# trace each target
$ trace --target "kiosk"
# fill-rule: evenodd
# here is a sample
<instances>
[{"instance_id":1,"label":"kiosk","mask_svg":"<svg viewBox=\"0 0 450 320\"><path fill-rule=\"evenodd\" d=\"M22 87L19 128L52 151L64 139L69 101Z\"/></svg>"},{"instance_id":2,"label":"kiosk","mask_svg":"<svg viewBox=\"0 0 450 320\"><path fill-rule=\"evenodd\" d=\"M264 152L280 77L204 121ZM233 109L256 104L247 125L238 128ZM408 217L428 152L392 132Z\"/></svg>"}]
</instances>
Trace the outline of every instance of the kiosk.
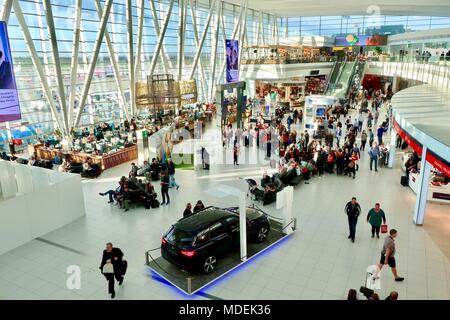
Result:
<instances>
[{"instance_id":1,"label":"kiosk","mask_svg":"<svg viewBox=\"0 0 450 320\"><path fill-rule=\"evenodd\" d=\"M236 98L237 96L237 101L236 118L237 128L239 129L243 127L242 122L242 115L244 111L245 113L246 107L246 103L244 93L245 88L246 90L246 84L243 80L239 82L235 82L226 84L221 84L216 87L216 97L217 107L221 112L221 117L222 115L221 121L222 129L226 124L227 119L229 112L228 105L225 105L224 92L227 91L233 91L235 88L237 92Z\"/></svg>"},{"instance_id":2,"label":"kiosk","mask_svg":"<svg viewBox=\"0 0 450 320\"><path fill-rule=\"evenodd\" d=\"M320 121L326 119L326 114L328 109L336 104L337 98L333 96L311 95L306 97L305 101L304 124L304 129L308 131L309 135L312 136L320 129Z\"/></svg>"}]
</instances>

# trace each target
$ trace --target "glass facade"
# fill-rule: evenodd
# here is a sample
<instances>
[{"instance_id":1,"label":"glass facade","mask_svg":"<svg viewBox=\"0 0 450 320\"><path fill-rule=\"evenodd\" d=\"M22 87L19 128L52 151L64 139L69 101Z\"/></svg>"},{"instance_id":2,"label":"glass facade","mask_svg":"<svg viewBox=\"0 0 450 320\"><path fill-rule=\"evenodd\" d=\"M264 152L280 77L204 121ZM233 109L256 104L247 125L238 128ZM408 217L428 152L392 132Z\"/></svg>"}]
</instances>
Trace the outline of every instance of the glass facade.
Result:
<instances>
[{"instance_id":1,"label":"glass facade","mask_svg":"<svg viewBox=\"0 0 450 320\"><path fill-rule=\"evenodd\" d=\"M286 22L288 31L287 37L292 38L315 35L318 36L330 36L343 35L351 33L366 34L394 34L408 32L450 27L450 17L409 16L374 16L363 15L359 16L330 16L308 17L297 17L285 19L280 23L283 30L282 36L286 35Z\"/></svg>"},{"instance_id":2,"label":"glass facade","mask_svg":"<svg viewBox=\"0 0 450 320\"><path fill-rule=\"evenodd\" d=\"M193 76L197 81L199 100L210 100L211 86L224 81L225 39L231 38L240 17L242 7L218 0L174 0L173 9L163 41L163 47L157 59L154 74L167 72L178 78L178 62L180 3L186 3L185 27L181 74L183 79L189 79L197 47L193 15L196 19L198 40L202 38L212 3L220 3L223 20L214 12L207 31L199 62ZM277 37L297 38L314 35L331 36L350 33L385 34L450 27L450 17L382 16L376 19L371 16L332 16L277 18L270 14L248 8L246 21L237 30L235 39L248 44L273 44ZM126 1L114 0L107 24L107 33L111 40L115 59L120 73L115 74L108 47L104 38L100 48L86 102L82 109L80 121L75 128L104 121L112 122L124 119L125 107L130 105L130 82ZM8 28L23 120L0 125L0 148L5 148L8 137L21 138L28 142L40 135L51 134L56 127L51 110L13 8L8 23ZM142 2L144 6L141 55L139 59L140 65L136 80L148 77L158 39L154 16L161 31L169 8L170 0L133 0L131 12L132 16L133 60L135 60L138 34L139 10ZM56 74L43 0L18 0L37 55L51 90L51 97L55 102L57 112L61 113ZM82 1L80 42L77 68L74 110L75 116L79 109L78 102L83 91L100 24L96 2L104 9L106 0ZM51 0L66 100L69 95L75 16L75 0ZM217 26L218 31L216 64L214 69L213 50ZM118 88L119 80L124 92L125 102ZM204 82L201 73L200 64L205 73ZM151 1L155 7L155 13L151 9ZM211 72L216 69L213 81ZM0 0L1 5L6 0Z\"/></svg>"},{"instance_id":3,"label":"glass facade","mask_svg":"<svg viewBox=\"0 0 450 320\"><path fill-rule=\"evenodd\" d=\"M13 138L22 138L26 142L30 142L40 135L51 134L56 127L52 114L18 21L12 9L8 23L8 27L15 71L21 106L22 120L9 124ZM186 6L185 27L182 66L182 79L189 78L197 47L194 31L193 12L197 23L198 40L202 38L213 1L203 0L175 0L163 42L163 47L156 64L154 74L164 73L162 54L166 57L168 73L178 76L179 15L179 6L184 2ZM124 118L123 105L105 39L103 38L88 95L78 127L105 121L110 122L119 120ZM225 46L225 38L231 38L241 11L240 6L217 1L222 7L223 22L218 23L217 9L213 14L206 35L199 62L193 77L197 80L199 100L207 100L210 91L213 59L212 54L216 29L219 25L217 55L214 85L224 80L224 74L220 69L224 61ZM59 113L60 109L56 75L43 0L20 0L19 4L50 87ZM75 19L75 0L51 0L64 86L67 101L70 90L71 61ZM126 8L126 1L114 1L107 25L107 31L111 40L120 75L119 79L125 92L126 106L130 101L130 79L128 63L128 42ZM100 18L94 1L82 1L81 27L74 115L78 109L77 103L82 93L100 24ZM153 15L149 0L144 0L144 11L141 62L136 80L145 79L149 74L150 66L158 39L154 26ZM248 8L244 39L248 43L256 43L260 12ZM258 39L268 44L273 42L273 34L276 17L261 12L262 29ZM168 11L170 0L154 0L156 18L161 31ZM133 48L135 57L138 35L138 16L141 0L132 0ZM7 144L6 124L0 124L0 148L5 149ZM205 82L201 81L200 62L205 74ZM105 0L99 0L100 7L105 8ZM238 29L237 38L243 30Z\"/></svg>"}]
</instances>

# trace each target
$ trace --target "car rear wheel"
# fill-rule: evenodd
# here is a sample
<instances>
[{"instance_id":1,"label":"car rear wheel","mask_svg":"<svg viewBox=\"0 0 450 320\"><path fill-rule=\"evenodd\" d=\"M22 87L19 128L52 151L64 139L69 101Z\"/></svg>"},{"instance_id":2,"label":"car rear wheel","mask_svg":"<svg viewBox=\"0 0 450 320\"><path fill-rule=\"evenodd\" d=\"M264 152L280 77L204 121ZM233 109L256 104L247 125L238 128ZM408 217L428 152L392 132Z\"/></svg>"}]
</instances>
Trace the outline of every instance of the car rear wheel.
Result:
<instances>
[{"instance_id":1,"label":"car rear wheel","mask_svg":"<svg viewBox=\"0 0 450 320\"><path fill-rule=\"evenodd\" d=\"M206 258L203 265L203 269L205 273L210 273L215 270L217 264L217 260L215 256L210 256Z\"/></svg>"},{"instance_id":2,"label":"car rear wheel","mask_svg":"<svg viewBox=\"0 0 450 320\"><path fill-rule=\"evenodd\" d=\"M257 238L258 242L262 242L266 241L268 236L269 230L267 226L262 226L258 229Z\"/></svg>"}]
</instances>

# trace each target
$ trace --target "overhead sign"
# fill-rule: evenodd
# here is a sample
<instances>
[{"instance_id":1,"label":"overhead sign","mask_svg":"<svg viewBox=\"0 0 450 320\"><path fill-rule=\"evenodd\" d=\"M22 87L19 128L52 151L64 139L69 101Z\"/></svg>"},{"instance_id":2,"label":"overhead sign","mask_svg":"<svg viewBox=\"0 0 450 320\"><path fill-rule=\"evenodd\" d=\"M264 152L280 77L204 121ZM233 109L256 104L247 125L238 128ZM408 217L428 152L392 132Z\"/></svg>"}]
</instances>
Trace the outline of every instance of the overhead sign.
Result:
<instances>
[{"instance_id":1,"label":"overhead sign","mask_svg":"<svg viewBox=\"0 0 450 320\"><path fill-rule=\"evenodd\" d=\"M381 35L377 35L371 36L361 35L349 34L345 36L336 36L335 41L335 47L361 46L383 46L387 45L387 36Z\"/></svg>"},{"instance_id":2,"label":"overhead sign","mask_svg":"<svg viewBox=\"0 0 450 320\"><path fill-rule=\"evenodd\" d=\"M0 20L0 122L20 120L21 116L18 94L15 80L11 54L6 22Z\"/></svg>"},{"instance_id":3,"label":"overhead sign","mask_svg":"<svg viewBox=\"0 0 450 320\"><path fill-rule=\"evenodd\" d=\"M226 40L226 82L228 83L233 82L237 82L239 79L238 61L239 53L238 40Z\"/></svg>"}]
</instances>

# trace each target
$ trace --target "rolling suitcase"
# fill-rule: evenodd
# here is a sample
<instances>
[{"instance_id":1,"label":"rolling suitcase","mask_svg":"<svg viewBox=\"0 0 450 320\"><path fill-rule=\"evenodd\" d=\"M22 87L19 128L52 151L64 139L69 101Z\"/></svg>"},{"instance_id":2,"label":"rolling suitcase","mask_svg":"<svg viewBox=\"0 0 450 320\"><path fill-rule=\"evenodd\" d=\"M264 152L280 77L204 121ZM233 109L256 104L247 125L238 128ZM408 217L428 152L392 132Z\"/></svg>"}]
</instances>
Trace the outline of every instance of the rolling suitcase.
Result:
<instances>
[{"instance_id":1,"label":"rolling suitcase","mask_svg":"<svg viewBox=\"0 0 450 320\"><path fill-rule=\"evenodd\" d=\"M406 187L407 185L408 187L408 180L407 176L402 176L401 179L401 185Z\"/></svg>"}]
</instances>

